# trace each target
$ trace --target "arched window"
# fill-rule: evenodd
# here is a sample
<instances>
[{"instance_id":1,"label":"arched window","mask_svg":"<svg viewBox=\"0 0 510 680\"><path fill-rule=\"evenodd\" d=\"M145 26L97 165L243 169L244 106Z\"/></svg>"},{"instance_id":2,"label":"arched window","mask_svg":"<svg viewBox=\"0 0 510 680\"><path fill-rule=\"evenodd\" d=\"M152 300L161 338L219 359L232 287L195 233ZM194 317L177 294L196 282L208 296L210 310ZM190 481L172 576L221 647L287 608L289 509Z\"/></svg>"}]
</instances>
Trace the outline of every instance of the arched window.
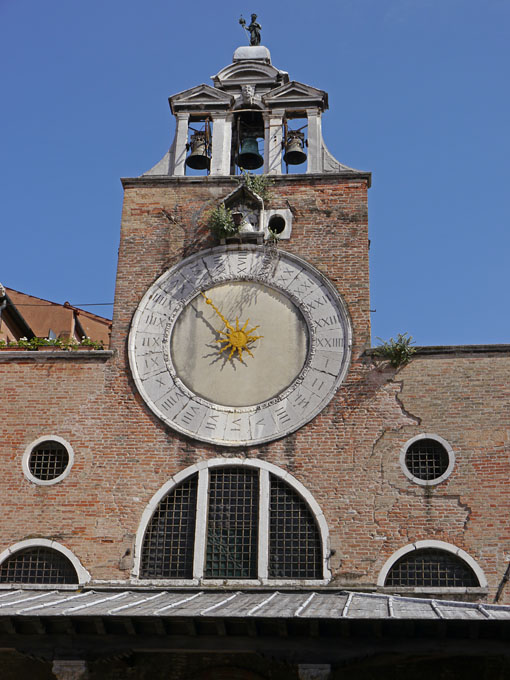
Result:
<instances>
[{"instance_id":1,"label":"arched window","mask_svg":"<svg viewBox=\"0 0 510 680\"><path fill-rule=\"evenodd\" d=\"M378 585L397 588L425 588L429 589L448 588L485 587L487 583L483 572L473 559L462 550L442 541L430 540L423 540L403 548L388 559L379 576Z\"/></svg>"},{"instance_id":2,"label":"arched window","mask_svg":"<svg viewBox=\"0 0 510 680\"><path fill-rule=\"evenodd\" d=\"M15 552L0 564L0 583L23 584L49 584L53 585L64 584L78 584L78 575L71 561L59 551L43 546L33 546Z\"/></svg>"},{"instance_id":3,"label":"arched window","mask_svg":"<svg viewBox=\"0 0 510 680\"><path fill-rule=\"evenodd\" d=\"M201 581L226 580L255 580L272 583L282 580L324 580L330 576L325 563L324 545L327 534L324 517L313 498L296 480L273 465L260 461L232 461L225 458L191 467L156 495L146 511L138 536L137 553L140 579L172 579Z\"/></svg>"},{"instance_id":4,"label":"arched window","mask_svg":"<svg viewBox=\"0 0 510 680\"><path fill-rule=\"evenodd\" d=\"M35 539L26 539L9 547L0 554L0 583L19 584L64 585L68 584L81 585L90 581L90 574L82 565L78 558L65 546L55 541L41 538Z\"/></svg>"}]
</instances>

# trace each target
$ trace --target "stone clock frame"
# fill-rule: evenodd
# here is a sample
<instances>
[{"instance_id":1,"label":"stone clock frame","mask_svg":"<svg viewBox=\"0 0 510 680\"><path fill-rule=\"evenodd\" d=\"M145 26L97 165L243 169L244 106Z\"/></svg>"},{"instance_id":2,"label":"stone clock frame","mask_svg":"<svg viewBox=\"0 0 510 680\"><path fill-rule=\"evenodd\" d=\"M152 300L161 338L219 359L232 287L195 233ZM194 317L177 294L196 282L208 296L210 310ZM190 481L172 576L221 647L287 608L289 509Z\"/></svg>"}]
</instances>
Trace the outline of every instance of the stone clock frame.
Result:
<instances>
[{"instance_id":1,"label":"stone clock frame","mask_svg":"<svg viewBox=\"0 0 510 680\"><path fill-rule=\"evenodd\" d=\"M143 297L133 318L128 345L129 361L136 386L147 405L156 416L178 432L201 441L230 447L262 444L282 437L302 427L324 409L345 377L350 361L352 338L351 326L346 307L338 293L324 275L299 257L283 251L274 252L264 246L235 244L218 247L199 252L185 259L158 278ZM249 406L228 406L215 403L196 394L183 383L174 364L170 347L172 333L178 318L184 308L204 291L209 291L220 284L243 281L258 283L278 291L298 308L307 324L308 350L304 365L289 386L271 399Z\"/></svg>"}]
</instances>

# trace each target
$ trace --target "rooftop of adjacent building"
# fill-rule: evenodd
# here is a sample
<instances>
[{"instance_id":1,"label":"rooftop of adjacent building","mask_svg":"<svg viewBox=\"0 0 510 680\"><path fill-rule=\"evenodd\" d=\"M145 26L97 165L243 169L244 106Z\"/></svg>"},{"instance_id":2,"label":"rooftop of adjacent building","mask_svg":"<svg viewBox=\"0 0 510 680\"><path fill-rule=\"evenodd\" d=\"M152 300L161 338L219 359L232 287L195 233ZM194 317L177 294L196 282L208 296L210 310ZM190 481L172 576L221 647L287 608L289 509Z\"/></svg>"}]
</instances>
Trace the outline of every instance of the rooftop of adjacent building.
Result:
<instances>
[{"instance_id":1,"label":"rooftop of adjacent building","mask_svg":"<svg viewBox=\"0 0 510 680\"><path fill-rule=\"evenodd\" d=\"M86 338L102 343L105 348L109 348L112 322L108 319L74 306L67 302L60 304L5 287L0 286L0 340L11 342L24 338L30 339L34 337L68 339L80 341Z\"/></svg>"}]
</instances>

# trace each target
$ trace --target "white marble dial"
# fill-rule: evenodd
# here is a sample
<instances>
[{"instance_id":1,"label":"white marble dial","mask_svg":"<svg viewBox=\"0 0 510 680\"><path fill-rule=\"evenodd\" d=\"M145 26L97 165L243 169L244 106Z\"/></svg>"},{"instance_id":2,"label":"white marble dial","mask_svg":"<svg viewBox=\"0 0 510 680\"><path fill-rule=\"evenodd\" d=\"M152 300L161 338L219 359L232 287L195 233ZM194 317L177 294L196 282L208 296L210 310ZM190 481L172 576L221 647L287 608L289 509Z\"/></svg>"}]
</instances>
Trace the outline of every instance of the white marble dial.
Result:
<instances>
[{"instance_id":1,"label":"white marble dial","mask_svg":"<svg viewBox=\"0 0 510 680\"><path fill-rule=\"evenodd\" d=\"M345 375L350 358L351 330L344 304L335 289L321 273L296 256L254 245L238 246L223 246L200 252L184 260L160 277L145 294L134 316L129 341L129 359L136 385L148 406L159 418L179 432L199 440L227 446L253 445L277 439L303 426L328 404ZM225 320L234 328L254 329L251 336L258 338L246 345L250 352L231 353L231 347L220 353L224 344L218 343L227 329Z\"/></svg>"}]
</instances>

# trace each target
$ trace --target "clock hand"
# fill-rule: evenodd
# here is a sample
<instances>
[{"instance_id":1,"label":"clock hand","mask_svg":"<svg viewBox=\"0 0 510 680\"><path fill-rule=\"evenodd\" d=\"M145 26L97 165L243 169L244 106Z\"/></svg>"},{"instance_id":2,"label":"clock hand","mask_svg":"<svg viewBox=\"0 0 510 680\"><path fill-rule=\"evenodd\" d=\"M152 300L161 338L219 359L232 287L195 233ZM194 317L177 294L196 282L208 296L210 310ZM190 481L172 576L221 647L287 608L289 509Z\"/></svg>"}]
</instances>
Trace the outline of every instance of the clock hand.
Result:
<instances>
[{"instance_id":1,"label":"clock hand","mask_svg":"<svg viewBox=\"0 0 510 680\"><path fill-rule=\"evenodd\" d=\"M239 325L238 317L236 317L235 329L221 313L211 300L201 290L201 294L204 298L207 304L211 306L221 319L228 330L226 331L219 330L218 333L224 337L217 340L218 344L225 345L218 351L221 353L227 349L231 349L228 359L230 360L237 350L239 359L242 361L242 352L246 351L249 355L254 357L248 346L263 336L254 336L250 334L259 327L258 325L250 329L246 329L250 319L247 319L241 329Z\"/></svg>"}]
</instances>

